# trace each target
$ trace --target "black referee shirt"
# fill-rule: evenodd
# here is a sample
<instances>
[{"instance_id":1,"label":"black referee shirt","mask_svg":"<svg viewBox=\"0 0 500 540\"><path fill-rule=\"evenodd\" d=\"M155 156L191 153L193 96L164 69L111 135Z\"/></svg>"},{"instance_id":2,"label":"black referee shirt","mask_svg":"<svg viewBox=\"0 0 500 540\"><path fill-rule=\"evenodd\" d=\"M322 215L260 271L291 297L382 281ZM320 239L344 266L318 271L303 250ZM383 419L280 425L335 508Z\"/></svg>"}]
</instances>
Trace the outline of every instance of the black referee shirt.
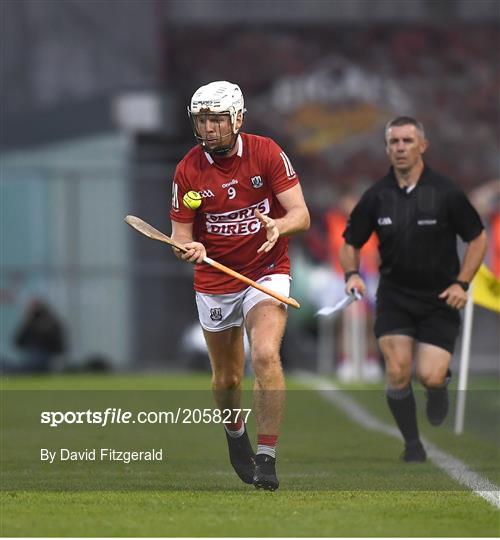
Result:
<instances>
[{"instance_id":1,"label":"black referee shirt","mask_svg":"<svg viewBox=\"0 0 500 540\"><path fill-rule=\"evenodd\" d=\"M374 230L379 240L381 284L392 285L430 293L441 292L450 285L459 273L460 265L457 250L457 233L466 243L474 239L484 230L481 219L463 192L449 179L433 171L426 165L416 186L409 192L399 187L392 166L388 174L366 191L352 212L343 235L347 243L360 249Z\"/></svg>"}]
</instances>

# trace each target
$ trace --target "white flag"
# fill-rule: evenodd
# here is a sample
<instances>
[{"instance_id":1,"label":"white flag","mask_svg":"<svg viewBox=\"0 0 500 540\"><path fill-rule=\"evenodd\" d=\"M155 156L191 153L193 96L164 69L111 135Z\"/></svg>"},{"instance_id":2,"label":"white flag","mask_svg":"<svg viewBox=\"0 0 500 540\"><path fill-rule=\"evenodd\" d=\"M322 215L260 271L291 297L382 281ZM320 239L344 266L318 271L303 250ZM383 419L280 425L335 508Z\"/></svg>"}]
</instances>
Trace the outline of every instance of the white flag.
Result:
<instances>
[{"instance_id":1,"label":"white flag","mask_svg":"<svg viewBox=\"0 0 500 540\"><path fill-rule=\"evenodd\" d=\"M338 302L333 306L324 307L317 311L316 316L322 316L327 317L331 316L340 311L344 309L354 302L361 299L362 295L354 288L351 293Z\"/></svg>"}]
</instances>

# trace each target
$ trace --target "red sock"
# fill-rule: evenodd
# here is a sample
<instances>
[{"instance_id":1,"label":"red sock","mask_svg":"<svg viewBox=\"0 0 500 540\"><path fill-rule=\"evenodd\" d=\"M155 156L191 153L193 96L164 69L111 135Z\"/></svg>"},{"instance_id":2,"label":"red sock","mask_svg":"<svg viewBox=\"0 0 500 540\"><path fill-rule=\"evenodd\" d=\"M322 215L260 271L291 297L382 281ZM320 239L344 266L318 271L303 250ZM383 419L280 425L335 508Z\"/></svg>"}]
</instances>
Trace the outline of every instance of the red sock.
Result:
<instances>
[{"instance_id":1,"label":"red sock","mask_svg":"<svg viewBox=\"0 0 500 540\"><path fill-rule=\"evenodd\" d=\"M226 424L227 429L230 431L236 431L240 430L243 424L243 420L240 416L237 421L234 423L230 423Z\"/></svg>"},{"instance_id":2,"label":"red sock","mask_svg":"<svg viewBox=\"0 0 500 540\"><path fill-rule=\"evenodd\" d=\"M270 435L258 434L257 441L258 445L262 445L271 447L275 447L277 445L278 435Z\"/></svg>"}]
</instances>

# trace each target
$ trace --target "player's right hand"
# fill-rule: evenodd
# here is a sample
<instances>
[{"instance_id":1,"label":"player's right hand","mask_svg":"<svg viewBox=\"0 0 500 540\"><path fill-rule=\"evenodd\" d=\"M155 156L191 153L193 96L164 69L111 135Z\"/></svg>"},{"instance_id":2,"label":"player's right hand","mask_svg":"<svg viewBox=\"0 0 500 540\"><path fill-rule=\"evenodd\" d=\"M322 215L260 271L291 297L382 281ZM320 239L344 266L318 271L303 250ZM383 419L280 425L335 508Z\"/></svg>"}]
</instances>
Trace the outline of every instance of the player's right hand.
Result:
<instances>
[{"instance_id":1,"label":"player's right hand","mask_svg":"<svg viewBox=\"0 0 500 540\"><path fill-rule=\"evenodd\" d=\"M185 261L197 264L201 264L206 256L207 254L204 245L198 242L189 242L183 245L188 251L186 252L182 252L174 248L174 253L177 251L176 255L181 259Z\"/></svg>"},{"instance_id":2,"label":"player's right hand","mask_svg":"<svg viewBox=\"0 0 500 540\"><path fill-rule=\"evenodd\" d=\"M361 295L361 296L365 296L365 292L366 288L365 283L361 276L358 274L353 274L348 280L345 287L345 291L347 294L351 294L352 289L356 289Z\"/></svg>"},{"instance_id":3,"label":"player's right hand","mask_svg":"<svg viewBox=\"0 0 500 540\"><path fill-rule=\"evenodd\" d=\"M280 236L278 227L275 220L266 215L263 214L257 210L255 210L255 215L259 220L266 231L266 235L267 239L265 243L261 245L257 252L257 253L268 252L272 249L278 240Z\"/></svg>"}]
</instances>

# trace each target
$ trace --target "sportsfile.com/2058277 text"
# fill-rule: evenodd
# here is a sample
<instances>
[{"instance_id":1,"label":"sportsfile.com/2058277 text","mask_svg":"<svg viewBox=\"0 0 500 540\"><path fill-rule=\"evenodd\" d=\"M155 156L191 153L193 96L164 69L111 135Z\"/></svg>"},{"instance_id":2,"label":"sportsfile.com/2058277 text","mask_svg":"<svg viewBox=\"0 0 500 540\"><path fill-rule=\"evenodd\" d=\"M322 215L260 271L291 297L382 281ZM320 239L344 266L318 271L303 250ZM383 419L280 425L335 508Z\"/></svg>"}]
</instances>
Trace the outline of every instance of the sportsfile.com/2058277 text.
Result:
<instances>
[{"instance_id":1,"label":"sportsfile.com/2058277 text","mask_svg":"<svg viewBox=\"0 0 500 540\"><path fill-rule=\"evenodd\" d=\"M114 424L207 424L211 423L226 424L237 422L241 418L246 423L251 412L251 408L238 409L198 408L179 408L166 411L145 411L133 412L117 408L108 408L104 410L96 411L89 410L83 411L42 411L40 417L40 423L53 427L58 427L62 425L87 424L94 424L103 427Z\"/></svg>"}]
</instances>

